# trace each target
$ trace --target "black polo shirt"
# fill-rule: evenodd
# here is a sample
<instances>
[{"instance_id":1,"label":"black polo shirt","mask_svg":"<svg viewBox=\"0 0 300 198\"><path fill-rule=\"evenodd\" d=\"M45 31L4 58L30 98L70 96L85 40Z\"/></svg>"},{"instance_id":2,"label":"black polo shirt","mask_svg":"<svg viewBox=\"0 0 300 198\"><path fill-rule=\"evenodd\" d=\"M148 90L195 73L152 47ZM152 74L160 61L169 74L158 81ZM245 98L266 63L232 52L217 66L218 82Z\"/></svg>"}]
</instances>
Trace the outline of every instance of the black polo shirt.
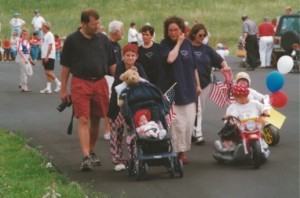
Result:
<instances>
[{"instance_id":1,"label":"black polo shirt","mask_svg":"<svg viewBox=\"0 0 300 198\"><path fill-rule=\"evenodd\" d=\"M63 46L63 51L62 49L60 64L63 66L69 67L71 72L74 76L83 77L99 78L109 73L109 66L110 66L116 63L116 58L112 46L109 41L107 37L101 33L97 34L90 39L85 38L79 30L69 35L66 39Z\"/></svg>"}]
</instances>

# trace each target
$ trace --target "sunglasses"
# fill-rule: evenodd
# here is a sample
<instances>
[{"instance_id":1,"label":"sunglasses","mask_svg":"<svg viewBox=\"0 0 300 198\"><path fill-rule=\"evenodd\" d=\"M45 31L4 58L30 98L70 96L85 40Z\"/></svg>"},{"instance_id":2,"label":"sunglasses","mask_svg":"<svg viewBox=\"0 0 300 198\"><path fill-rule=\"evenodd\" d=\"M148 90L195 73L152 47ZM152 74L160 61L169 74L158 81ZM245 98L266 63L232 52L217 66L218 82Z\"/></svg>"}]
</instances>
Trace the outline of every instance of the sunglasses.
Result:
<instances>
[{"instance_id":1,"label":"sunglasses","mask_svg":"<svg viewBox=\"0 0 300 198\"><path fill-rule=\"evenodd\" d=\"M199 34L196 36L204 38L205 37L207 36L204 34Z\"/></svg>"}]
</instances>

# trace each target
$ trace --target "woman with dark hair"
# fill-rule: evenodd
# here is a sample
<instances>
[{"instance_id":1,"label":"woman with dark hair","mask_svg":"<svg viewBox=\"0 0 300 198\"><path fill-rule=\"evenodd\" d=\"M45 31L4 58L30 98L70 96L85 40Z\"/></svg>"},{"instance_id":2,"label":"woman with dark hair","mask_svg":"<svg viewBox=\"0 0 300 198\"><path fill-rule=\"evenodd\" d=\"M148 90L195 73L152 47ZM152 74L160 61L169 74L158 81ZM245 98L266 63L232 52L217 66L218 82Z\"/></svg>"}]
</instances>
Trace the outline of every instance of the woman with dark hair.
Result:
<instances>
[{"instance_id":1,"label":"woman with dark hair","mask_svg":"<svg viewBox=\"0 0 300 198\"><path fill-rule=\"evenodd\" d=\"M159 44L154 42L153 39L154 33L154 29L152 26L148 25L144 25L141 29L143 43L138 49L138 57L137 61L139 64L140 62L143 67L148 77L150 82L160 88L161 88L160 79L161 61L160 50L160 46Z\"/></svg>"},{"instance_id":2,"label":"woman with dark hair","mask_svg":"<svg viewBox=\"0 0 300 198\"><path fill-rule=\"evenodd\" d=\"M194 56L199 69L198 72L201 88L201 94L198 98L198 106L196 126L192 135L195 140L195 144L200 145L205 143L202 133L202 117L204 110L206 100L208 97L211 87L211 75L212 67L215 67L226 70L230 70L225 60L211 47L208 45L202 43L208 32L206 28L203 24L197 24L192 27L189 37L192 42L193 47L194 51Z\"/></svg>"},{"instance_id":3,"label":"woman with dark hair","mask_svg":"<svg viewBox=\"0 0 300 198\"><path fill-rule=\"evenodd\" d=\"M164 67L166 71L166 75L164 77L164 84L170 87L173 83L177 82L175 89L175 101L174 112L176 113L176 117L171 125L170 129L172 136L172 141L174 146L174 150L178 153L179 158L184 164L188 163L187 159L183 153L191 149L191 138L195 117L197 97L201 92L199 81L196 62L194 57L193 48L190 41L186 39L184 34L185 28L184 20L176 16L173 16L166 19L164 23L164 38L161 42L162 52L161 52L164 63Z\"/></svg>"}]
</instances>

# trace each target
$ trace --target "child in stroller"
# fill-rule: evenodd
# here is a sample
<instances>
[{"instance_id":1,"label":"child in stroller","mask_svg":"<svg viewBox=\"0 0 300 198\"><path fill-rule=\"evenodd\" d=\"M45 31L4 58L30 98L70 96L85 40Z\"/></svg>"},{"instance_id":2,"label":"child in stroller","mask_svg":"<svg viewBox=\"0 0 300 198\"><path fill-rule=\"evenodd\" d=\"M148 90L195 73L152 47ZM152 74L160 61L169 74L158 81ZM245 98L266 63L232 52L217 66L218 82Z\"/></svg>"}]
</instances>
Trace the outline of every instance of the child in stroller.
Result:
<instances>
[{"instance_id":1,"label":"child in stroller","mask_svg":"<svg viewBox=\"0 0 300 198\"><path fill-rule=\"evenodd\" d=\"M129 86L121 93L120 98L125 101L121 109L124 118L130 129L128 133L127 143L131 148L128 153L129 157L126 164L126 169L130 177L135 175L138 180L146 177L148 166L157 166L161 165L166 166L171 177L174 177L177 172L181 178L183 175L183 167L182 163L178 158L176 153L173 149L171 138L165 118L169 111L169 105L158 88L151 83L141 82L136 85ZM160 138L150 138L138 134L138 131L142 131L137 122L143 114L150 120L150 119L163 127L159 132L161 136Z\"/></svg>"},{"instance_id":2,"label":"child in stroller","mask_svg":"<svg viewBox=\"0 0 300 198\"><path fill-rule=\"evenodd\" d=\"M134 118L135 126L137 127L136 129L138 136L142 137L157 138L161 140L164 138L167 132L166 131L162 126L160 122L158 123L155 122L151 120L151 115L150 111L146 109L143 109L136 112Z\"/></svg>"}]
</instances>

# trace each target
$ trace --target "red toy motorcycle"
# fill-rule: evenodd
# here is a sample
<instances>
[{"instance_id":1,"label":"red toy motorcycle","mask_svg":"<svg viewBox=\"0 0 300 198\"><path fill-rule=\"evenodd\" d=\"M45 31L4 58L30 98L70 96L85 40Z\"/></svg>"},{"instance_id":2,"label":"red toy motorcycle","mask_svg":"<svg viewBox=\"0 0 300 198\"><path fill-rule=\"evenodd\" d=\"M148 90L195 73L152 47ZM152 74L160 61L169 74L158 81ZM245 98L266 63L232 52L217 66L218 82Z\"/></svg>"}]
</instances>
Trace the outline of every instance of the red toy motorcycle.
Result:
<instances>
[{"instance_id":1,"label":"red toy motorcycle","mask_svg":"<svg viewBox=\"0 0 300 198\"><path fill-rule=\"evenodd\" d=\"M256 169L260 168L261 164L266 161L268 157L270 152L267 145L263 139L263 135L264 119L260 117L258 118L249 118L241 120L233 116L229 116L225 125L219 133L220 138L221 136L221 141L219 140L215 141L214 147L217 152L212 155L217 161L222 162L250 162L253 166ZM232 142L232 145L228 144L228 142Z\"/></svg>"}]
</instances>

